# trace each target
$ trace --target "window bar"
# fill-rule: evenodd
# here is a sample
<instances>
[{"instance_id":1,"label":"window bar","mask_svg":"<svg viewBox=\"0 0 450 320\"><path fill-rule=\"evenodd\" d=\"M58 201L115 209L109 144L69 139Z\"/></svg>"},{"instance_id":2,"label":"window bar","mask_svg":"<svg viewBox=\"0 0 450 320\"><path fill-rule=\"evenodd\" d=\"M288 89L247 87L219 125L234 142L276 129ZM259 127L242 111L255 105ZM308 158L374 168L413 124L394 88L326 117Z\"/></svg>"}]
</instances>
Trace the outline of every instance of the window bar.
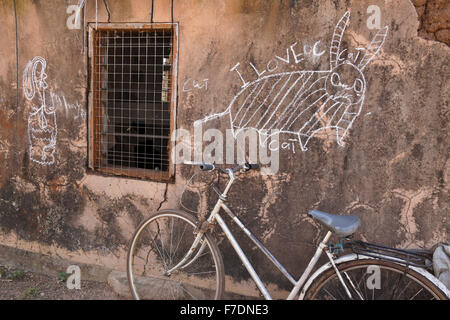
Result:
<instances>
[{"instance_id":1,"label":"window bar","mask_svg":"<svg viewBox=\"0 0 450 320\"><path fill-rule=\"evenodd\" d=\"M103 71L103 78L100 84L101 99L100 101L102 108L101 107L103 125L101 133L102 133L102 159L104 159L107 153L109 146L108 136L107 133L109 129L109 115L107 111L108 95L108 80L109 82L108 66L109 42L108 31L101 32L106 40L102 42L105 43L105 48L102 56L100 62L99 69Z\"/></svg>"},{"instance_id":2,"label":"window bar","mask_svg":"<svg viewBox=\"0 0 450 320\"><path fill-rule=\"evenodd\" d=\"M161 107L161 114L162 122L165 123L164 115L165 107L166 109L167 95L167 81L168 81L166 69L165 65L166 59L166 50L165 46L166 38L166 31L163 31L163 48L162 69L162 74ZM160 148L160 154L162 155L163 153L164 144L161 139ZM161 126L160 131L162 135L164 126ZM162 156L161 158L160 162L160 166L162 169Z\"/></svg>"},{"instance_id":3,"label":"window bar","mask_svg":"<svg viewBox=\"0 0 450 320\"><path fill-rule=\"evenodd\" d=\"M144 143L144 149L143 147L144 152L142 152L141 153L142 147L140 151L138 147L137 162L137 167L140 167L145 165L146 159L142 159L145 155L145 151L147 147L147 141L145 138ZM141 54L140 50L141 36L141 32L139 32L138 35L138 50L136 59L137 61L137 80L139 83L140 65L140 60ZM138 84L137 87L137 102L136 104L138 123L145 119L141 119L140 106L140 84ZM138 130L139 134L141 134L140 130L140 126L138 126Z\"/></svg>"},{"instance_id":4,"label":"window bar","mask_svg":"<svg viewBox=\"0 0 450 320\"><path fill-rule=\"evenodd\" d=\"M124 86L126 89L126 96L128 100L126 104L128 109L127 110L127 118L126 132L131 134L131 125L132 111L131 100L130 102L132 96L131 85L130 81L132 76L132 70L131 66L132 56L132 49L131 45L132 41L131 37L132 35L129 30L126 34L127 38L126 38L129 43L129 51L127 59L129 72L128 73L129 78L127 86L124 82ZM126 154L128 158L128 167L133 167L133 162L132 151L134 148L133 144L134 140L130 138L132 137L127 136L125 141L128 145Z\"/></svg>"},{"instance_id":5,"label":"window bar","mask_svg":"<svg viewBox=\"0 0 450 320\"><path fill-rule=\"evenodd\" d=\"M121 44L120 48L121 56L120 73L121 71L119 91L120 89L120 106L121 114L119 118L115 120L115 125L118 126L120 133L127 133L126 122L126 117L127 113L126 106L126 100L127 92L125 84L126 72L126 51L125 46L126 44L125 31L122 30L120 40ZM116 163L119 169L123 169L125 163L127 142L126 140L126 136L122 135L118 141L117 147L114 145L113 158Z\"/></svg>"},{"instance_id":6,"label":"window bar","mask_svg":"<svg viewBox=\"0 0 450 320\"><path fill-rule=\"evenodd\" d=\"M146 47L145 60L146 61L145 70L144 80L145 86L144 104L145 112L145 117L147 120L148 116L148 104L147 93L149 88L148 83L148 74L149 70L148 69L149 65L148 61L149 53L149 47L150 41L149 36L150 33L148 31L145 35L145 49ZM147 135L147 121L144 126L145 130L145 131ZM147 153L150 148L145 150Z\"/></svg>"},{"instance_id":7,"label":"window bar","mask_svg":"<svg viewBox=\"0 0 450 320\"><path fill-rule=\"evenodd\" d=\"M112 85L111 83L112 92L108 94L108 98L112 97L113 99L112 103L113 113L113 118L112 123L114 123L114 127L113 132L116 133L116 117L118 113L118 104L116 104L117 99L116 98L116 92L115 94L116 86L121 83L119 82L117 71L118 59L116 52L117 36L117 31L112 31L111 33L114 37L112 42L113 44L113 48L109 48L108 53L112 55L112 59L114 63L112 67L114 83ZM116 144L117 140L116 136L113 136L110 140L115 142ZM112 101L108 101L109 104ZM114 158L114 155L112 155L112 158ZM115 161L112 162L115 163ZM108 156L109 158L109 153Z\"/></svg>"},{"instance_id":8,"label":"window bar","mask_svg":"<svg viewBox=\"0 0 450 320\"><path fill-rule=\"evenodd\" d=\"M97 85L95 86L94 95L96 102L94 112L94 118L96 129L96 148L95 152L97 165L101 165L103 160L101 155L102 149L102 139L103 123L102 119L101 92L101 88ZM102 45L103 40L101 33L97 33L97 36L95 40L96 45L95 56L94 55L95 64L99 67L95 69L95 78L99 85L103 82L102 72L100 68L101 62L102 53L104 49Z\"/></svg>"},{"instance_id":9,"label":"window bar","mask_svg":"<svg viewBox=\"0 0 450 320\"><path fill-rule=\"evenodd\" d=\"M152 95L153 113L153 119L157 118L156 117L156 106L157 108L156 101L156 71L157 59L156 61L157 55L157 32L153 32L154 38L154 48L153 57L154 61L153 72L153 91ZM155 158L155 148L152 148L152 157ZM155 127L153 129L153 134L156 134Z\"/></svg>"}]
</instances>

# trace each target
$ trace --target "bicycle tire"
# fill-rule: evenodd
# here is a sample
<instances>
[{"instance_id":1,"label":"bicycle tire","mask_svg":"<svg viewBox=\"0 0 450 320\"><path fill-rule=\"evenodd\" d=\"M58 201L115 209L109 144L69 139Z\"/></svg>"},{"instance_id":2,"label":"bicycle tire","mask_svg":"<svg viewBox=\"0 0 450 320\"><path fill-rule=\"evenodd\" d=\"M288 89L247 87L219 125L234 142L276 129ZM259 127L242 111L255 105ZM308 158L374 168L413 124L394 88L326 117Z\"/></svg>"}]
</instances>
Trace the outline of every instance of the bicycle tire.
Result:
<instances>
[{"instance_id":1,"label":"bicycle tire","mask_svg":"<svg viewBox=\"0 0 450 320\"><path fill-rule=\"evenodd\" d=\"M424 276L406 266L392 262L376 259L363 259L340 263L336 266L341 274L354 300L424 300L428 299L447 300L447 296L440 289ZM305 295L305 299L310 300L350 300L334 269L330 268L315 280L309 287Z\"/></svg>"},{"instance_id":2,"label":"bicycle tire","mask_svg":"<svg viewBox=\"0 0 450 320\"><path fill-rule=\"evenodd\" d=\"M197 219L184 211L176 210L162 210L153 214L139 225L134 234L129 247L127 262L127 274L129 286L134 299L147 299L164 300L169 299L198 300L220 299L223 295L225 280L223 259L215 241L209 233L205 233L201 243L187 261L180 268L169 275L165 273L179 263L186 254L194 241L196 235L194 233L198 224ZM198 253L203 246L203 251Z\"/></svg>"}]
</instances>

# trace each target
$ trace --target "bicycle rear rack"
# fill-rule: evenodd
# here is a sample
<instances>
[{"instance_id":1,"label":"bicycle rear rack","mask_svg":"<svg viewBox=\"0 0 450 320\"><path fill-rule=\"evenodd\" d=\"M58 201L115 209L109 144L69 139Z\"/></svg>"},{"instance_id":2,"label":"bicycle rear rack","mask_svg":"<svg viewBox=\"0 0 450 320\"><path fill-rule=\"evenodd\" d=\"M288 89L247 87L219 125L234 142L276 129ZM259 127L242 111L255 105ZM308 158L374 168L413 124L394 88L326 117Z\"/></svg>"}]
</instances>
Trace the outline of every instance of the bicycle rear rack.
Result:
<instances>
[{"instance_id":1,"label":"bicycle rear rack","mask_svg":"<svg viewBox=\"0 0 450 320\"><path fill-rule=\"evenodd\" d=\"M361 241L353 241L345 243L345 247L351 249L353 253L372 257L398 263L400 258L407 266L414 266L424 268L432 268L432 250L409 250L392 248L380 245L368 243Z\"/></svg>"}]
</instances>

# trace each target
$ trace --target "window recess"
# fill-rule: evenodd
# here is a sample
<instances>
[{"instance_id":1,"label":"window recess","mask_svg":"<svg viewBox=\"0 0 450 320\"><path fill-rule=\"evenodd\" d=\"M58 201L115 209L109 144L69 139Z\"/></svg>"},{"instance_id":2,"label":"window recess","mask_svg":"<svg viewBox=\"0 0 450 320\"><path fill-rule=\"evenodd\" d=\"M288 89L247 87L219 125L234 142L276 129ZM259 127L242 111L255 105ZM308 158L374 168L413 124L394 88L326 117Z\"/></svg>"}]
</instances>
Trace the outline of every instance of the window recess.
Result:
<instances>
[{"instance_id":1,"label":"window recess","mask_svg":"<svg viewBox=\"0 0 450 320\"><path fill-rule=\"evenodd\" d=\"M89 168L103 173L166 181L173 177L174 169L171 160L171 144L170 139L175 123L177 52L177 24L113 24L91 23L89 27L89 68L90 79L89 102Z\"/></svg>"}]
</instances>

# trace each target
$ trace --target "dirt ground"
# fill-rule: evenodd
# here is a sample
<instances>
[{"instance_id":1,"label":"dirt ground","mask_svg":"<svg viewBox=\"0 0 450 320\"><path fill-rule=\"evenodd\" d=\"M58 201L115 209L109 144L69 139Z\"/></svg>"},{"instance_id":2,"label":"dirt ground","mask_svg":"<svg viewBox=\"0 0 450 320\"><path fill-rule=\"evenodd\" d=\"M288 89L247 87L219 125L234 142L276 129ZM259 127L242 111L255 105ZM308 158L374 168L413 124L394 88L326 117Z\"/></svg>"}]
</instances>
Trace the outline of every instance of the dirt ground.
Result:
<instances>
[{"instance_id":1,"label":"dirt ground","mask_svg":"<svg viewBox=\"0 0 450 320\"><path fill-rule=\"evenodd\" d=\"M81 280L81 289L68 289L66 285L65 278L62 274L51 276L25 271L18 269L5 267L0 265L0 300L123 300L123 298L116 294L107 283L91 281L85 281Z\"/></svg>"}]
</instances>

